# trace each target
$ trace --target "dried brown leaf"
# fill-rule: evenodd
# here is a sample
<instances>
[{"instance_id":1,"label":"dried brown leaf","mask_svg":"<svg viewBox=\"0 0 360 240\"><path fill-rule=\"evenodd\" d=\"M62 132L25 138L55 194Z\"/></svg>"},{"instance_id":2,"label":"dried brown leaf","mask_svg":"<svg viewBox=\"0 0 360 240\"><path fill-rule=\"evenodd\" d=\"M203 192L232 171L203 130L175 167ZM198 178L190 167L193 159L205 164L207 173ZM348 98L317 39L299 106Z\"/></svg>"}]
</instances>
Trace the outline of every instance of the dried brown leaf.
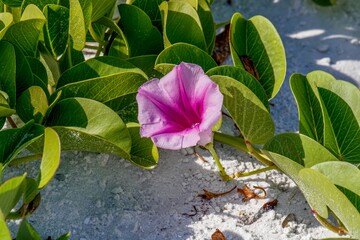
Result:
<instances>
[{"instance_id":1,"label":"dried brown leaf","mask_svg":"<svg viewBox=\"0 0 360 240\"><path fill-rule=\"evenodd\" d=\"M275 199L273 200L272 200L266 203L262 206L262 208L264 211L264 212L275 208L277 205L278 201L279 200Z\"/></svg>"},{"instance_id":2,"label":"dried brown leaf","mask_svg":"<svg viewBox=\"0 0 360 240\"><path fill-rule=\"evenodd\" d=\"M212 240L226 240L226 239L222 232L218 229L216 229L216 231L212 234L211 239Z\"/></svg>"},{"instance_id":3,"label":"dried brown leaf","mask_svg":"<svg viewBox=\"0 0 360 240\"><path fill-rule=\"evenodd\" d=\"M262 191L264 195L260 196L261 195L258 195L246 185L242 188L243 189L239 188L236 190L243 195L244 195L243 201L248 201L252 199L262 199L266 198L266 192L264 188L256 186L253 187L256 189L258 189Z\"/></svg>"}]
</instances>

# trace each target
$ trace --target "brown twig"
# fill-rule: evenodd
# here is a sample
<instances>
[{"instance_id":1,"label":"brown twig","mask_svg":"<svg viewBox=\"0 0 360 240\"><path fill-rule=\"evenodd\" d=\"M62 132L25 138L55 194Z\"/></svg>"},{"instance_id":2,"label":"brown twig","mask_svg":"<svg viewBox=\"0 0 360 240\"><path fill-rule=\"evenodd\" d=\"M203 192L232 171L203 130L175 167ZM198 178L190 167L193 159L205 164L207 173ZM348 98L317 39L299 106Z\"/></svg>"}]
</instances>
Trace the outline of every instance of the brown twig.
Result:
<instances>
[{"instance_id":1,"label":"brown twig","mask_svg":"<svg viewBox=\"0 0 360 240\"><path fill-rule=\"evenodd\" d=\"M204 189L203 188L204 194L199 194L198 196L202 197L204 199L209 200L213 198L215 198L228 194L234 190L238 186L234 186L232 189L226 192L219 193L215 193L208 191Z\"/></svg>"}]
</instances>

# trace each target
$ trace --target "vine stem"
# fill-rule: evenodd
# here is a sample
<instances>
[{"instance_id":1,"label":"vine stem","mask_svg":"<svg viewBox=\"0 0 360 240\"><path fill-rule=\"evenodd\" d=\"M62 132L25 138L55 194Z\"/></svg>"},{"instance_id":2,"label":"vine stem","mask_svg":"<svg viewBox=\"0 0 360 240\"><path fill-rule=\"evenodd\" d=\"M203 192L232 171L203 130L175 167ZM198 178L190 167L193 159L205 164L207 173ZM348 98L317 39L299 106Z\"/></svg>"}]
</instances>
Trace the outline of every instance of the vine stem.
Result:
<instances>
[{"instance_id":1,"label":"vine stem","mask_svg":"<svg viewBox=\"0 0 360 240\"><path fill-rule=\"evenodd\" d=\"M224 181L228 181L233 179L233 177L229 176L226 172L222 165L218 156L215 150L212 142L208 144L204 147L210 152L213 157L218 168L221 176Z\"/></svg>"},{"instance_id":2,"label":"vine stem","mask_svg":"<svg viewBox=\"0 0 360 240\"><path fill-rule=\"evenodd\" d=\"M9 164L9 166L13 166L28 162L35 160L38 160L42 158L42 154L33 154L35 155L31 155L18 158L12 160Z\"/></svg>"},{"instance_id":3,"label":"vine stem","mask_svg":"<svg viewBox=\"0 0 360 240\"><path fill-rule=\"evenodd\" d=\"M267 166L270 167L269 170L274 169L279 170L269 158L265 155L258 149L251 144L250 142L243 139L239 137L231 136L223 133L215 132L214 135L214 140L231 146L236 148L253 156L262 163ZM260 172L267 171L267 168L262 169L259 169ZM251 172L247 173L251 175L256 174L256 173L251 174ZM245 174L241 174L242 177Z\"/></svg>"},{"instance_id":4,"label":"vine stem","mask_svg":"<svg viewBox=\"0 0 360 240\"><path fill-rule=\"evenodd\" d=\"M7 121L8 121L12 128L18 128L16 124L12 118L11 117L7 117Z\"/></svg>"},{"instance_id":5,"label":"vine stem","mask_svg":"<svg viewBox=\"0 0 360 240\"><path fill-rule=\"evenodd\" d=\"M276 170L278 169L277 166L273 165L271 166L270 166L263 168L248 172L243 173L239 173L239 172L235 174L235 177L239 178L240 177L246 177L250 176L264 172L272 170Z\"/></svg>"}]
</instances>

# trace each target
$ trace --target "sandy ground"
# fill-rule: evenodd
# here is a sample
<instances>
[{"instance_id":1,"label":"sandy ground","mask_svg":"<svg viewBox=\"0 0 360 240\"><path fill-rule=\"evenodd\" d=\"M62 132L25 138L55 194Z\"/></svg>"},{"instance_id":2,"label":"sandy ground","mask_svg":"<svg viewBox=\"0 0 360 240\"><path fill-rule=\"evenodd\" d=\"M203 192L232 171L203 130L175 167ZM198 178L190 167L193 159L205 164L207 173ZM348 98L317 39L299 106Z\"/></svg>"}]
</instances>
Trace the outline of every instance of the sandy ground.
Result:
<instances>
[{"instance_id":1,"label":"sandy ground","mask_svg":"<svg viewBox=\"0 0 360 240\"><path fill-rule=\"evenodd\" d=\"M273 171L226 183L221 180L212 158L205 152L200 151L209 163L202 162L193 155L186 155L180 151L160 151L160 159L158 167L151 171L143 170L117 157L104 154L91 154L79 152L63 154L61 165L55 178L42 193L42 202L40 208L29 219L45 240L48 236L56 237L71 230L73 239L87 240L108 239L210 239L212 234L217 228L221 230L227 239L247 240L254 239L316 239L338 236L320 226L312 216L309 208L301 193L291 180L279 172ZM304 74L317 69L325 70L333 74L336 78L350 81L360 86L360 0L338 0L336 7L326 8L319 7L307 0L260 0L256 1L233 0L233 6L227 5L226 0L216 0L213 7L216 22L229 19L233 12L239 11L247 18L256 15L262 15L270 19L280 33L287 52L288 74L285 82L279 94L273 101L272 113L278 132L297 131L297 109L289 89L288 78L292 73L297 72ZM216 147L227 171L250 171L261 166L241 152L217 143ZM264 187L268 194L266 199L243 202L242 196L235 191L226 196L206 201L197 195L205 189L215 192L229 190L234 186L243 187L243 185ZM38 162L9 170L5 174L9 177L24 171L35 176ZM263 204L273 199L278 199L278 206L260 215L256 214ZM295 215L295 221L290 221L287 227L282 227L283 220L291 213ZM233 131L231 123L226 122L224 131ZM12 230L16 230L19 222L10 222Z\"/></svg>"}]
</instances>

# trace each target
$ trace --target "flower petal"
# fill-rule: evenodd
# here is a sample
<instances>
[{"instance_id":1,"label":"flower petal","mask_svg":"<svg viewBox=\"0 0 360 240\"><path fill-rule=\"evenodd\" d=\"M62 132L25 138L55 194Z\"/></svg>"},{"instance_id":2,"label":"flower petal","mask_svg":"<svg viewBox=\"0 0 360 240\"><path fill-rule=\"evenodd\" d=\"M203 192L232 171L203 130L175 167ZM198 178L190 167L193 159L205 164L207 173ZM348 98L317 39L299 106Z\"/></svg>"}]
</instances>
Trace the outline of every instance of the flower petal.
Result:
<instances>
[{"instance_id":1,"label":"flower petal","mask_svg":"<svg viewBox=\"0 0 360 240\"><path fill-rule=\"evenodd\" d=\"M155 145L159 147L164 149L177 150L184 148L195 146L196 146L200 138L198 129L194 128L193 129L185 130L186 131L175 133L177 134L171 133L165 133L153 136L152 139L154 141Z\"/></svg>"}]
</instances>

